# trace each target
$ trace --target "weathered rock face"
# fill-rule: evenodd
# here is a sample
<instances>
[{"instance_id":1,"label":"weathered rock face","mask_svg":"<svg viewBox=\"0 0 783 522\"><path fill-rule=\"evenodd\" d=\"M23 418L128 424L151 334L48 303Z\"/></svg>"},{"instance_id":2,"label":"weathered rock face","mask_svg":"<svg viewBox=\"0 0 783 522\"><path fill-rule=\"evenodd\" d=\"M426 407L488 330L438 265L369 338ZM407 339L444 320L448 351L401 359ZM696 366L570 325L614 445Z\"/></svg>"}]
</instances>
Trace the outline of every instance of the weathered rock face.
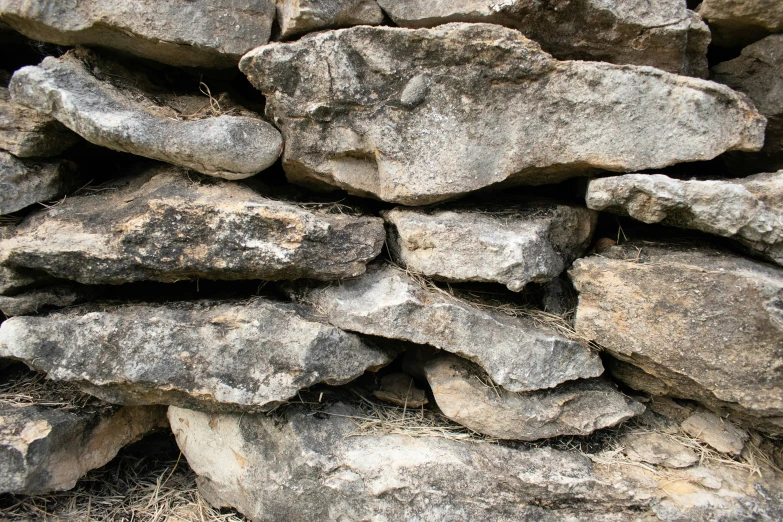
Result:
<instances>
[{"instance_id":1,"label":"weathered rock face","mask_svg":"<svg viewBox=\"0 0 783 522\"><path fill-rule=\"evenodd\" d=\"M46 212L33 215L16 227L15 233L0 243L0 265L12 269L24 268L87 284L114 284L144 280L170 282L190 278L221 279L293 279L300 278L333 279L363 274L365 263L377 256L383 244L385 232L380 218L328 214L265 198L244 186L224 181L202 184L191 182L185 174L170 167L151 167L118 190L107 190L96 195L73 197Z\"/></svg>"},{"instance_id":2,"label":"weathered rock face","mask_svg":"<svg viewBox=\"0 0 783 522\"><path fill-rule=\"evenodd\" d=\"M136 441L152 430L166 427L165 408L140 406L120 407L88 407L83 410L48 409L41 406L15 407L0 404L0 492L30 495L45 493L50 491L71 489L87 471L102 466L111 460L124 445Z\"/></svg>"},{"instance_id":3,"label":"weathered rock face","mask_svg":"<svg viewBox=\"0 0 783 522\"><path fill-rule=\"evenodd\" d=\"M60 308L92 299L98 295L98 289L90 286L67 284L59 284L38 288L34 288L22 293L10 296L0 295L0 311L8 317L20 315L34 314L50 308Z\"/></svg>"},{"instance_id":4,"label":"weathered rock face","mask_svg":"<svg viewBox=\"0 0 783 522\"><path fill-rule=\"evenodd\" d=\"M556 277L577 257L583 253L591 240L598 215L584 208L550 203L532 203L524 206L496 208L485 210L462 208L411 209L400 207L382 213L389 226L388 244L395 259L412 271L440 280L498 282L504 284L512 291L521 291L528 282L544 283Z\"/></svg>"},{"instance_id":5,"label":"weathered rock face","mask_svg":"<svg viewBox=\"0 0 783 522\"><path fill-rule=\"evenodd\" d=\"M629 244L608 249L601 255L577 260L569 273L580 294L576 317L576 331L596 341L612 354L638 367L655 381L660 381L677 396L701 401L711 407L726 408L772 432L783 432L783 368L779 362L783 356L783 271L730 254L703 247L645 243ZM633 388L645 390L645 381L625 377L625 381Z\"/></svg>"},{"instance_id":6,"label":"weathered rock face","mask_svg":"<svg viewBox=\"0 0 783 522\"><path fill-rule=\"evenodd\" d=\"M712 34L712 40L715 45L727 47L746 45L765 36L769 33L783 31L783 7L778 0L704 0L696 10L709 24Z\"/></svg>"},{"instance_id":7,"label":"weathered rock face","mask_svg":"<svg viewBox=\"0 0 783 522\"><path fill-rule=\"evenodd\" d=\"M384 17L383 12L375 0L277 0L277 20L280 26L281 36L287 38L308 32L318 30L356 25L376 25L381 23Z\"/></svg>"},{"instance_id":8,"label":"weathered rock face","mask_svg":"<svg viewBox=\"0 0 783 522\"><path fill-rule=\"evenodd\" d=\"M46 201L63 196L68 190L77 188L79 181L76 165L66 160L40 161L28 159L20 159L6 152L0 151L0 214L7 214L20 210L38 202Z\"/></svg>"},{"instance_id":9,"label":"weathered rock face","mask_svg":"<svg viewBox=\"0 0 783 522\"><path fill-rule=\"evenodd\" d=\"M588 208L627 215L647 223L659 223L693 229L736 239L754 250L783 266L783 170L775 173L759 174L741 179L706 181L681 181L662 175L633 174L592 180L587 188L586 201Z\"/></svg>"},{"instance_id":10,"label":"weathered rock face","mask_svg":"<svg viewBox=\"0 0 783 522\"><path fill-rule=\"evenodd\" d=\"M727 150L758 150L763 144L764 120L744 98L723 86L646 68L574 61L558 62L517 31L489 24L449 24L431 29L414 30L384 27L358 27L309 35L296 42L268 44L245 55L239 67L267 98L266 113L281 129L287 141L282 164L290 181L313 186L336 186L356 194L404 204L420 205L443 200L501 182L531 184L550 183L599 169L625 171L658 168L685 161L708 160Z\"/></svg>"},{"instance_id":11,"label":"weathered rock face","mask_svg":"<svg viewBox=\"0 0 783 522\"><path fill-rule=\"evenodd\" d=\"M476 432L503 439L525 440L529 441L565 435L587 435L598 429L613 426L643 412L645 407L620 393L610 384L602 380L582 380L560 385L554 389L522 393L513 393L493 386L480 369L453 355L436 357L427 363L426 372L429 383L438 406L446 417Z\"/></svg>"},{"instance_id":12,"label":"weathered rock face","mask_svg":"<svg viewBox=\"0 0 783 522\"><path fill-rule=\"evenodd\" d=\"M774 520L781 512L783 501L773 473L768 480L731 467L698 466L684 470L669 470L664 477L631 465L596 466L582 455L545 448L515 449L492 444L477 444L434 437L412 437L394 434L354 436L355 424L343 416L362 415L356 408L336 403L317 416L297 408L289 408L286 419L257 415L212 415L173 407L168 410L170 423L188 463L199 475L199 489L213 505L234 506L253 521L301 520L337 521L350 520L419 520L425 522L448 520L532 520L548 522L592 520L620 522L646 520Z\"/></svg>"},{"instance_id":13,"label":"weathered rock face","mask_svg":"<svg viewBox=\"0 0 783 522\"><path fill-rule=\"evenodd\" d=\"M127 78L133 78L135 73L80 48L59 58L47 57L37 66L28 66L17 71L11 79L10 90L14 101L52 116L90 142L105 147L183 166L205 174L228 179L239 179L251 176L272 165L278 158L282 148L282 139L279 132L270 124L249 112L237 116L224 114L197 119L186 119L172 107L178 100L171 100L167 103L155 102L156 94L145 93L143 89L127 90L112 84L105 70L116 76L118 71L123 71ZM201 98L201 106L209 107L209 99Z\"/></svg>"},{"instance_id":14,"label":"weathered rock face","mask_svg":"<svg viewBox=\"0 0 783 522\"><path fill-rule=\"evenodd\" d=\"M377 368L390 362L392 355L366 344L357 336L304 316L295 306L258 299L249 302L196 301L155 305L151 304L81 307L43 317L16 317L6 320L0 327L0 356L20 359L56 380L76 382L86 391L112 403L129 404L173 404L211 411L247 409L264 410L294 396L298 390L317 383L342 384L356 378L369 368Z\"/></svg>"},{"instance_id":15,"label":"weathered rock face","mask_svg":"<svg viewBox=\"0 0 783 522\"><path fill-rule=\"evenodd\" d=\"M681 427L684 432L704 442L720 452L735 455L739 455L742 451L745 443L749 437L748 433L735 427L731 424L714 415L707 413L696 413L683 421Z\"/></svg>"},{"instance_id":16,"label":"weathered rock face","mask_svg":"<svg viewBox=\"0 0 783 522\"><path fill-rule=\"evenodd\" d=\"M69 46L82 45L107 47L172 65L180 66L229 68L235 66L241 55L254 47L268 43L275 14L274 3L267 0L177 0L161 3L154 0L94 0L72 4L60 2L39 2L35 0L0 0L0 20L32 39Z\"/></svg>"},{"instance_id":17,"label":"weathered rock face","mask_svg":"<svg viewBox=\"0 0 783 522\"><path fill-rule=\"evenodd\" d=\"M691 466L698 462L699 458L694 451L678 443L673 438L660 433L652 432L633 432L622 438L622 444L625 448L624 452L631 460L643 462L668 468L683 468Z\"/></svg>"},{"instance_id":18,"label":"weathered rock face","mask_svg":"<svg viewBox=\"0 0 783 522\"><path fill-rule=\"evenodd\" d=\"M685 2L674 0L656 1L653 7L645 2L621 0L610 1L596 0L572 0L554 5L530 0L508 0L501 2L483 0L378 0L381 6L398 25L406 27L430 27L449 22L482 22L499 24L517 29L529 38L540 43L543 49L559 59L570 59L604 61L619 64L647 65L678 74L705 77L707 72L706 52L711 33L699 16L686 8Z\"/></svg>"},{"instance_id":19,"label":"weathered rock face","mask_svg":"<svg viewBox=\"0 0 783 522\"><path fill-rule=\"evenodd\" d=\"M496 383L510 391L526 391L553 387L565 381L599 376L603 370L600 359L586 347L536 324L528 317L511 317L500 312L485 309L460 301L435 290L425 290L402 271L385 264L370 266L364 276L325 287L305 289L299 297L325 316L331 324L350 331L430 345L459 355L475 362L485 369Z\"/></svg>"}]
</instances>

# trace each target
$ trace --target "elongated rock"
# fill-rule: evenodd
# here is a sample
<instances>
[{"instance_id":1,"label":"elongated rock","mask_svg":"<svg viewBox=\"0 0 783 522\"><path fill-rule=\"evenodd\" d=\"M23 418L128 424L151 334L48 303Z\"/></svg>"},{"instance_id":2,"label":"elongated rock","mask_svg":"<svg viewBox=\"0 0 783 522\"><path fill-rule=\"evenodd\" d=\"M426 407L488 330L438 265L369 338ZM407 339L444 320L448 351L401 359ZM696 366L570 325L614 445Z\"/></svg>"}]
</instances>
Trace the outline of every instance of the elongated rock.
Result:
<instances>
[{"instance_id":1,"label":"elongated rock","mask_svg":"<svg viewBox=\"0 0 783 522\"><path fill-rule=\"evenodd\" d=\"M44 311L50 308L59 308L90 300L99 294L98 288L84 285L79 285L64 283L37 288L33 288L25 292L9 296L0 295L0 311L8 317L20 315L29 315Z\"/></svg>"},{"instance_id":2,"label":"elongated rock","mask_svg":"<svg viewBox=\"0 0 783 522\"><path fill-rule=\"evenodd\" d=\"M707 72L707 47L710 41L710 33L705 23L680 0L659 0L654 3L620 0L574 0L560 3L555 7L551 4L529 0L507 0L500 2L488 0L379 0L378 2L397 25L405 27L430 27L450 22L481 22L498 24L517 29L529 38L540 43L543 49L559 59L574 59L604 61L619 64L647 65L678 74L705 77Z\"/></svg>"},{"instance_id":3,"label":"elongated rock","mask_svg":"<svg viewBox=\"0 0 783 522\"><path fill-rule=\"evenodd\" d=\"M62 197L69 189L75 189L80 181L75 164L66 160L41 161L29 159L20 159L6 152L0 151L0 214L7 214L20 210L36 203Z\"/></svg>"},{"instance_id":4,"label":"elongated rock","mask_svg":"<svg viewBox=\"0 0 783 522\"><path fill-rule=\"evenodd\" d=\"M46 212L33 215L16 227L15 233L0 243L0 265L12 270L26 269L87 284L114 284L146 280L169 282L191 278L234 280L241 279L283 279L312 278L324 280L355 276L363 273L365 264L380 253L385 235L381 218L328 214L265 198L245 186L223 181L207 184L192 183L185 174L170 167L154 167L133 178L120 188L89 196L73 197Z\"/></svg>"},{"instance_id":5,"label":"elongated rock","mask_svg":"<svg viewBox=\"0 0 783 522\"><path fill-rule=\"evenodd\" d=\"M330 323L350 331L430 345L462 356L478 364L485 369L496 383L510 391L526 391L553 387L564 381L598 376L604 371L600 359L586 347L538 325L527 317L513 317L461 301L434 290L425 290L402 271L387 265L371 265L364 276L325 287L305 289L299 298L326 316Z\"/></svg>"},{"instance_id":6,"label":"elongated rock","mask_svg":"<svg viewBox=\"0 0 783 522\"><path fill-rule=\"evenodd\" d=\"M0 404L0 492L31 495L73 488L78 480L89 470L102 466L114 458L122 447L137 440L154 429L166 427L166 408L143 406L115 407L111 406L90 406L77 410L51 409L39 406L15 407Z\"/></svg>"},{"instance_id":7,"label":"elongated rock","mask_svg":"<svg viewBox=\"0 0 783 522\"><path fill-rule=\"evenodd\" d=\"M91 52L80 48L59 58L47 57L37 66L24 67L15 73L10 84L10 90L14 101L54 117L70 129L94 144L186 167L205 174L227 179L239 179L251 176L272 165L278 158L282 148L282 139L279 132L267 122L248 113L238 116L221 114L200 119L178 120L165 113L168 105L158 106L154 100L155 96L115 87L101 69L115 66ZM125 74L132 76L133 72L127 69Z\"/></svg>"},{"instance_id":8,"label":"elongated rock","mask_svg":"<svg viewBox=\"0 0 783 522\"><path fill-rule=\"evenodd\" d=\"M277 0L277 20L280 26L281 36L287 38L308 32L318 30L356 25L379 25L383 20L384 16L383 12L375 0Z\"/></svg>"},{"instance_id":9,"label":"elongated rock","mask_svg":"<svg viewBox=\"0 0 783 522\"><path fill-rule=\"evenodd\" d=\"M532 202L527 205L480 210L473 210L464 207L427 209L418 210L401 207L381 213L389 225L388 244L396 260L413 271L439 280L497 282L504 284L512 291L521 291L528 282L544 283L560 275L573 260L584 252L592 237L598 215L586 209L561 204Z\"/></svg>"},{"instance_id":10,"label":"elongated rock","mask_svg":"<svg viewBox=\"0 0 783 522\"><path fill-rule=\"evenodd\" d=\"M596 341L613 355L639 368L663 384L654 388L671 390L675 396L698 400L712 407L734 412L745 424L755 424L772 433L783 433L783 364L783 271L733 254L698 246L645 243L631 243L606 250L600 255L577 260L569 273L580 294L576 317L576 331ZM646 382L626 372L630 387L645 390Z\"/></svg>"},{"instance_id":11,"label":"elongated rock","mask_svg":"<svg viewBox=\"0 0 783 522\"><path fill-rule=\"evenodd\" d=\"M176 66L231 68L235 66L241 55L254 47L268 42L275 15L274 3L267 0L170 0L163 2L152 0L93 0L85 2L42 2L35 0L0 0L0 19L29 38L68 46L83 45L106 47Z\"/></svg>"},{"instance_id":12,"label":"elongated rock","mask_svg":"<svg viewBox=\"0 0 783 522\"><path fill-rule=\"evenodd\" d=\"M659 223L698 230L735 239L783 266L783 170L775 173L759 174L741 179L706 181L681 181L662 175L631 174L591 180L586 195L587 206L593 209L627 215L647 223Z\"/></svg>"},{"instance_id":13,"label":"elongated rock","mask_svg":"<svg viewBox=\"0 0 783 522\"><path fill-rule=\"evenodd\" d=\"M783 31L783 5L777 0L704 0L699 6L697 11L709 24L712 34L712 40L715 45L725 47L746 45L771 33Z\"/></svg>"},{"instance_id":14,"label":"elongated rock","mask_svg":"<svg viewBox=\"0 0 783 522\"><path fill-rule=\"evenodd\" d=\"M109 402L123 404L172 404L211 411L266 410L295 395L298 390L317 383L342 384L360 376L365 370L380 367L391 361L392 355L366 344L357 336L307 317L296 306L259 299L248 302L195 301L157 305L149 304L83 307L42 317L16 317L6 320L0 327L0 356L24 360L28 365L46 372L51 379L78 383L84 390Z\"/></svg>"},{"instance_id":15,"label":"elongated rock","mask_svg":"<svg viewBox=\"0 0 783 522\"><path fill-rule=\"evenodd\" d=\"M426 364L427 378L438 406L446 417L476 432L498 438L530 441L564 435L587 435L598 429L613 426L643 412L645 407L620 393L608 382L601 380L583 380L562 384L553 389L521 393L514 393L495 387L481 378L482 371L459 357L450 355L434 358Z\"/></svg>"},{"instance_id":16,"label":"elongated rock","mask_svg":"<svg viewBox=\"0 0 783 522\"><path fill-rule=\"evenodd\" d=\"M550 183L602 169L621 172L665 167L676 163L710 159L728 150L759 150L763 143L764 120L742 96L721 85L646 68L577 61L558 62L517 31L494 25L458 23L418 30L383 27L359 27L313 34L291 43L273 43L254 50L243 57L239 67L266 97L266 112L287 138L282 164L290 181L315 187L339 187L356 194L404 204L419 205L449 199L496 183L537 184Z\"/></svg>"}]
</instances>

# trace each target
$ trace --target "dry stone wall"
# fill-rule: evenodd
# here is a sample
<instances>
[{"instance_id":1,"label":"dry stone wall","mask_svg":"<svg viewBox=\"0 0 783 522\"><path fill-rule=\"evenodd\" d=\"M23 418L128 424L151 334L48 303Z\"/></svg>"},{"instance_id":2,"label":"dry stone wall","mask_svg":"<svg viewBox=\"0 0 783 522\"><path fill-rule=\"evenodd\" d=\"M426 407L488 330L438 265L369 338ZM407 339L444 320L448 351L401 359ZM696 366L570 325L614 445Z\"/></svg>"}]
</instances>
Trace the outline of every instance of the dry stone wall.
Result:
<instances>
[{"instance_id":1,"label":"dry stone wall","mask_svg":"<svg viewBox=\"0 0 783 522\"><path fill-rule=\"evenodd\" d=\"M122 447L156 430L172 433L207 502L256 521L390 521L493 520L646 521L781 520L783 516L783 105L783 14L776 0L633 1L195 0L169 2L98 0L74 3L0 0L0 34L10 56L0 59L0 460L0 512L17 497L71 489L84 474L107 463Z\"/></svg>"}]
</instances>

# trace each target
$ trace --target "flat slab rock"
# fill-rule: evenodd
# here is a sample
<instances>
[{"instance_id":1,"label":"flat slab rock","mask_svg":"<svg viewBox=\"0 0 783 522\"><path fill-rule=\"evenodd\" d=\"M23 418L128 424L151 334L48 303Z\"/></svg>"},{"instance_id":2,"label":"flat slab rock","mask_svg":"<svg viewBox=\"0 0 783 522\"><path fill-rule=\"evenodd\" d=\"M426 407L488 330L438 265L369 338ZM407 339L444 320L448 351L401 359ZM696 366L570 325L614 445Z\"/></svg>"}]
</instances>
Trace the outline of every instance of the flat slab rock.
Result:
<instances>
[{"instance_id":1,"label":"flat slab rock","mask_svg":"<svg viewBox=\"0 0 783 522\"><path fill-rule=\"evenodd\" d=\"M80 179L76 165L68 160L44 160L20 159L6 152L0 151L0 214L6 214L18 211L36 203L55 199L63 196L70 190L78 188Z\"/></svg>"},{"instance_id":2,"label":"flat slab rock","mask_svg":"<svg viewBox=\"0 0 783 522\"><path fill-rule=\"evenodd\" d=\"M332 324L349 331L429 345L459 355L476 363L487 371L494 382L510 391L527 391L553 387L565 381L599 376L604 370L599 357L584 346L536 323L528 317L514 317L458 300L435 290L425 290L403 271L386 264L369 266L366 274L361 277L324 287L300 288L297 298L310 305Z\"/></svg>"},{"instance_id":3,"label":"flat slab rock","mask_svg":"<svg viewBox=\"0 0 783 522\"><path fill-rule=\"evenodd\" d=\"M356 276L364 272L366 263L378 255L383 245L385 233L381 219L311 211L296 205L268 199L242 185L224 181L202 184L190 181L185 172L162 166L142 169L139 174L96 195L72 197L52 209L30 216L13 230L0 244L0 265L13 270L27 269L86 284L112 284L148 280L167 282L197 278L231 280L244 279L285 279L312 278L325 280Z\"/></svg>"},{"instance_id":4,"label":"flat slab rock","mask_svg":"<svg viewBox=\"0 0 783 522\"><path fill-rule=\"evenodd\" d=\"M97 296L100 291L98 287L61 283L35 288L10 296L0 295L0 310L7 317L36 314L51 308L60 308L90 300Z\"/></svg>"},{"instance_id":5,"label":"flat slab rock","mask_svg":"<svg viewBox=\"0 0 783 522\"><path fill-rule=\"evenodd\" d=\"M266 115L281 129L286 141L282 164L290 181L315 187L338 187L355 194L408 205L420 205L453 198L496 183L545 184L602 169L621 172L657 168L689 161L708 160L728 150L759 150L763 144L764 118L740 95L721 85L647 68L578 61L558 62L516 30L489 24L456 23L420 30L385 27L357 27L308 35L293 43L272 43L249 52L240 63L240 68L266 97Z\"/></svg>"},{"instance_id":6,"label":"flat slab rock","mask_svg":"<svg viewBox=\"0 0 783 522\"><path fill-rule=\"evenodd\" d=\"M749 44L769 34L783 30L783 5L777 0L704 0L696 10L709 24L712 34L712 44L723 47L741 46Z\"/></svg>"},{"instance_id":7,"label":"flat slab rock","mask_svg":"<svg viewBox=\"0 0 783 522\"><path fill-rule=\"evenodd\" d=\"M718 417L710 413L701 412L690 416L682 422L681 429L689 435L704 442L718 451L724 453L735 455L740 455L744 447L745 443L749 438L749 434Z\"/></svg>"},{"instance_id":8,"label":"flat slab rock","mask_svg":"<svg viewBox=\"0 0 783 522\"><path fill-rule=\"evenodd\" d=\"M166 427L165 407L133 406L120 407L112 406L89 406L78 410L52 409L39 406L15 407L0 404L0 493L32 495L74 488L78 479L90 470L102 466L112 460L123 446L136 441L152 430Z\"/></svg>"},{"instance_id":9,"label":"flat slab rock","mask_svg":"<svg viewBox=\"0 0 783 522\"><path fill-rule=\"evenodd\" d=\"M394 355L365 343L357 336L311 318L295 306L256 298L252 301L200 301L163 304L87 305L42 317L16 317L6 320L0 327L0 356L22 360L30 366L46 372L50 379L77 383L87 392L109 402L123 404L172 404L211 411L264 410L294 396L298 390L317 383L343 384L359 376L366 370L380 367L390 362Z\"/></svg>"},{"instance_id":10,"label":"flat slab rock","mask_svg":"<svg viewBox=\"0 0 783 522\"><path fill-rule=\"evenodd\" d=\"M667 468L684 468L692 466L699 461L699 456L691 449L680 443L676 438L666 434L654 432L632 432L624 436L620 443L624 448L624 452L628 458L634 461L657 465Z\"/></svg>"},{"instance_id":11,"label":"flat slab rock","mask_svg":"<svg viewBox=\"0 0 783 522\"><path fill-rule=\"evenodd\" d=\"M201 173L227 179L241 179L254 175L275 163L282 149L282 139L279 132L270 124L249 112L238 115L219 114L198 119L178 119L171 116L172 109L167 105L160 106L154 103L155 95L146 95L140 88L135 92L113 85L103 70L115 70L133 78L133 72L82 48L78 48L59 58L47 57L39 65L25 67L15 72L9 87L13 101L53 117L89 142L115 150L135 154L189 168ZM209 101L204 97L202 104L207 107Z\"/></svg>"},{"instance_id":12,"label":"flat slab rock","mask_svg":"<svg viewBox=\"0 0 783 522\"><path fill-rule=\"evenodd\" d=\"M498 24L517 29L529 38L540 43L543 49L559 59L603 61L618 64L647 65L678 74L705 77L707 72L707 47L710 41L710 33L705 23L680 0L659 0L652 6L645 2L621 0L578 0L561 3L555 8L545 3L528 0L505 0L499 3L488 0L378 0L379 4L399 27L430 27L450 22L481 22Z\"/></svg>"},{"instance_id":13,"label":"flat slab rock","mask_svg":"<svg viewBox=\"0 0 783 522\"><path fill-rule=\"evenodd\" d=\"M627 464L604 466L595 464L579 453L543 448L516 449L493 444L458 441L437 437L416 437L399 434L358 434L350 416L364 415L355 407L339 403L324 407L320 415L297 407L289 408L284 416L209 414L170 407L169 420L183 454L197 475L200 492L215 506L233 506L254 522L288 520L346 521L351 520L415 520L425 522L448 520L531 520L547 522L595 520L605 522L654 521L775 520L783 506L780 482L771 471L762 478L729 466L697 466L684 470L668 470L664 476Z\"/></svg>"},{"instance_id":14,"label":"flat slab rock","mask_svg":"<svg viewBox=\"0 0 783 522\"><path fill-rule=\"evenodd\" d=\"M356 25L379 25L383 20L385 15L375 0L277 0L277 21L280 26L281 38L288 38L305 33L318 30Z\"/></svg>"},{"instance_id":15,"label":"flat slab rock","mask_svg":"<svg viewBox=\"0 0 783 522\"><path fill-rule=\"evenodd\" d=\"M565 435L587 435L599 429L616 425L643 412L644 406L618 392L614 386L600 379L582 380L562 384L553 389L521 393L513 393L495 386L482 370L461 358L451 355L436 357L428 362L425 369L427 378L438 406L445 416L475 432L502 439L510 439L531 441Z\"/></svg>"},{"instance_id":16,"label":"flat slab rock","mask_svg":"<svg viewBox=\"0 0 783 522\"><path fill-rule=\"evenodd\" d=\"M646 223L658 223L697 230L735 239L774 262L783 265L783 170L773 173L765 173L739 179L682 181L662 175L631 174L620 176L595 179L589 183L586 196L586 205L592 209L627 215Z\"/></svg>"},{"instance_id":17,"label":"flat slab rock","mask_svg":"<svg viewBox=\"0 0 783 522\"><path fill-rule=\"evenodd\" d=\"M176 66L230 68L236 66L241 55L254 47L268 42L275 15L274 2L266 0L175 0L162 3L155 0L94 0L72 4L60 2L40 2L36 0L0 0L0 20L32 39L68 46L83 45L105 47Z\"/></svg>"},{"instance_id":18,"label":"flat slab rock","mask_svg":"<svg viewBox=\"0 0 783 522\"><path fill-rule=\"evenodd\" d=\"M779 362L783 352L783 271L733 254L695 245L640 243L609 248L600 255L577 260L569 273L580 295L576 316L576 331L597 342L613 355L639 368L654 381L659 380L674 396L697 400L710 406L730 409L747 418L750 424L766 422L765 430L783 434L783 397L780 393L783 378ZM645 391L646 380L625 378L626 383L633 388Z\"/></svg>"},{"instance_id":19,"label":"flat slab rock","mask_svg":"<svg viewBox=\"0 0 783 522\"><path fill-rule=\"evenodd\" d=\"M597 214L586 209L568 205L545 202L533 202L524 205L476 210L463 207L438 207L431 209L416 209L400 207L381 213L388 224L388 244L395 260L412 271L435 279L459 282L469 281L496 282L504 284L512 291L521 291L528 282L544 283L560 275L571 262L583 253L589 244L597 221Z\"/></svg>"}]
</instances>

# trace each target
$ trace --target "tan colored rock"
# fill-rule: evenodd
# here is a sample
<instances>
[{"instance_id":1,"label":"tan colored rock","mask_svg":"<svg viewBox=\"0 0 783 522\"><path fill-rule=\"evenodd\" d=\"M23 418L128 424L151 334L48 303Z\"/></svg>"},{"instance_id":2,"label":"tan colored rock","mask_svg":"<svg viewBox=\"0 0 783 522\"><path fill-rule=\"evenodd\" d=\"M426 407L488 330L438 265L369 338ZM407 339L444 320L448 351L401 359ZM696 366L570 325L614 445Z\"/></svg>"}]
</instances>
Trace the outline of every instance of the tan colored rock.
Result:
<instances>
[{"instance_id":1,"label":"tan colored rock","mask_svg":"<svg viewBox=\"0 0 783 522\"><path fill-rule=\"evenodd\" d=\"M667 468L684 468L689 467L699 462L699 458L694 451L680 443L673 437L654 432L633 432L623 437L621 443L624 447L625 455L632 460L661 466Z\"/></svg>"},{"instance_id":2,"label":"tan colored rock","mask_svg":"<svg viewBox=\"0 0 783 522\"><path fill-rule=\"evenodd\" d=\"M712 35L712 42L718 46L729 47L746 45L762 38L770 33L783 31L783 5L777 0L703 0L696 11L708 22Z\"/></svg>"},{"instance_id":3,"label":"tan colored rock","mask_svg":"<svg viewBox=\"0 0 783 522\"><path fill-rule=\"evenodd\" d=\"M312 31L358 25L377 25L381 23L384 17L383 12L375 0L277 0L277 21L280 26L281 38L288 38Z\"/></svg>"},{"instance_id":4,"label":"tan colored rock","mask_svg":"<svg viewBox=\"0 0 783 522\"><path fill-rule=\"evenodd\" d=\"M715 449L720 452L734 455L738 455L741 453L745 443L749 438L749 433L734 426L730 423L710 413L702 412L688 417L681 425L681 429L689 435L704 442Z\"/></svg>"}]
</instances>

